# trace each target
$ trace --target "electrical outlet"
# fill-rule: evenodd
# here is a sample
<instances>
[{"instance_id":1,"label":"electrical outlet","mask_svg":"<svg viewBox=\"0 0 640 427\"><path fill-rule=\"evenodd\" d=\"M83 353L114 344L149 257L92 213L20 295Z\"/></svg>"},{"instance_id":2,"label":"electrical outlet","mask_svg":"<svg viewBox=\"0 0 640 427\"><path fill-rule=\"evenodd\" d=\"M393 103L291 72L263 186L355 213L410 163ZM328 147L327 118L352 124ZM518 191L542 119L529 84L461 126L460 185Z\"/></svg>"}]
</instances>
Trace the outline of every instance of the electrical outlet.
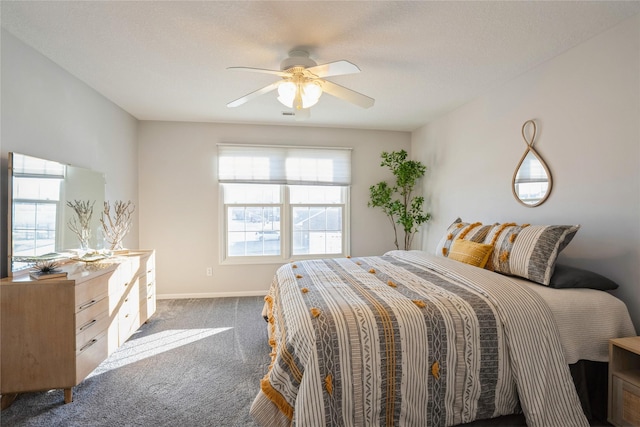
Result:
<instances>
[{"instance_id":1,"label":"electrical outlet","mask_svg":"<svg viewBox=\"0 0 640 427\"><path fill-rule=\"evenodd\" d=\"M212 267L207 267L206 271L206 275L208 276L212 276L213 272L213 271Z\"/></svg>"}]
</instances>

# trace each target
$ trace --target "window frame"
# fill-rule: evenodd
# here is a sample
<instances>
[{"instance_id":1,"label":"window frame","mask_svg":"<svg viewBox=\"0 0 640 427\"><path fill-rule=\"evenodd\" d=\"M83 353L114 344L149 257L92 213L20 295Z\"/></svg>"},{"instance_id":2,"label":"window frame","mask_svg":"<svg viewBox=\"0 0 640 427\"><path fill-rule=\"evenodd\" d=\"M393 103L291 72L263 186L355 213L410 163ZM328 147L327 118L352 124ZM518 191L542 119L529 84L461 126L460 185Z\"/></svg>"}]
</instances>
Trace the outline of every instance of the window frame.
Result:
<instances>
[{"instance_id":1,"label":"window frame","mask_svg":"<svg viewBox=\"0 0 640 427\"><path fill-rule=\"evenodd\" d=\"M224 203L224 183L219 183L219 204L221 208L219 225L220 265L276 264L281 264L291 261L309 259L347 257L350 252L350 199L351 185L340 185L343 199L343 203L330 203L324 204L310 203L292 204L290 200L290 190L291 184L279 184L281 198L280 203L269 204L265 203L248 203L244 204L236 203ZM229 207L280 207L280 255L242 256L228 256L228 217ZM293 255L293 231L292 215L294 207L307 207L305 206L322 207L342 207L342 253L322 254L309 254Z\"/></svg>"}]
</instances>

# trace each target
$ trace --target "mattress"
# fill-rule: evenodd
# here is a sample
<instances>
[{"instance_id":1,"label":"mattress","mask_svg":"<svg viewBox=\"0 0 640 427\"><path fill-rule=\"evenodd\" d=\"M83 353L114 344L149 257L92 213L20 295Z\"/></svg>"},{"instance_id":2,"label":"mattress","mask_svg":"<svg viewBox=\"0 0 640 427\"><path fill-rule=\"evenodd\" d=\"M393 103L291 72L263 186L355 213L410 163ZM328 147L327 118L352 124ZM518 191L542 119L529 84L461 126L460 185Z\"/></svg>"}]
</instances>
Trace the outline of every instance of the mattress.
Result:
<instances>
[{"instance_id":1,"label":"mattress","mask_svg":"<svg viewBox=\"0 0 640 427\"><path fill-rule=\"evenodd\" d=\"M626 306L623 301L604 291L583 288L557 289L547 287L520 278L509 278L514 282L527 287L541 297L549 307L557 326L565 358L566 363L573 364L581 360L600 362L608 362L608 342L612 338L635 336L636 332Z\"/></svg>"}]
</instances>

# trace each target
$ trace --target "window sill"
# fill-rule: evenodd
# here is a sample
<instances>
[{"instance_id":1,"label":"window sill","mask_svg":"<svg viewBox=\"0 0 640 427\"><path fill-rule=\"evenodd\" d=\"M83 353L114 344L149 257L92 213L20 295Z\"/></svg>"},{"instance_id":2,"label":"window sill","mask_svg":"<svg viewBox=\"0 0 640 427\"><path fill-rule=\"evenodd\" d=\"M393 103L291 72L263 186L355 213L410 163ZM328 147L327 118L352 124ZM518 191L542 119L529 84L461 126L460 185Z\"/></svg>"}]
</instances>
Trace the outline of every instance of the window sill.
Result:
<instances>
[{"instance_id":1,"label":"window sill","mask_svg":"<svg viewBox=\"0 0 640 427\"><path fill-rule=\"evenodd\" d=\"M292 256L288 258L280 257L235 257L220 260L220 265L282 265L290 262L314 259L320 259L343 258L349 256L345 254L316 254L312 255L302 255Z\"/></svg>"}]
</instances>

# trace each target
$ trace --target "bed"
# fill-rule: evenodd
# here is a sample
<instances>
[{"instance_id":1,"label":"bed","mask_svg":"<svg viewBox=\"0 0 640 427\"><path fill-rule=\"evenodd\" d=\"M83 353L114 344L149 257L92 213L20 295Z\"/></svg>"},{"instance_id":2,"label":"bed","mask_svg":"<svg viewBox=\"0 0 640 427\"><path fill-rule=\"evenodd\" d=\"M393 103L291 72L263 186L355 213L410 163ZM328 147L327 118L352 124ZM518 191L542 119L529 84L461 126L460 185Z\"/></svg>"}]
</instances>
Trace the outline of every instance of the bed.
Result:
<instances>
[{"instance_id":1,"label":"bed","mask_svg":"<svg viewBox=\"0 0 640 427\"><path fill-rule=\"evenodd\" d=\"M301 261L287 264L278 269L265 301L272 361L251 409L252 416L261 426L367 426L374 425L425 426L451 426L523 412L528 426L589 426L568 366L580 360L607 361L608 338L636 335L624 303L608 293L591 289L552 289L533 282L420 251L392 251L382 256Z\"/></svg>"}]
</instances>

